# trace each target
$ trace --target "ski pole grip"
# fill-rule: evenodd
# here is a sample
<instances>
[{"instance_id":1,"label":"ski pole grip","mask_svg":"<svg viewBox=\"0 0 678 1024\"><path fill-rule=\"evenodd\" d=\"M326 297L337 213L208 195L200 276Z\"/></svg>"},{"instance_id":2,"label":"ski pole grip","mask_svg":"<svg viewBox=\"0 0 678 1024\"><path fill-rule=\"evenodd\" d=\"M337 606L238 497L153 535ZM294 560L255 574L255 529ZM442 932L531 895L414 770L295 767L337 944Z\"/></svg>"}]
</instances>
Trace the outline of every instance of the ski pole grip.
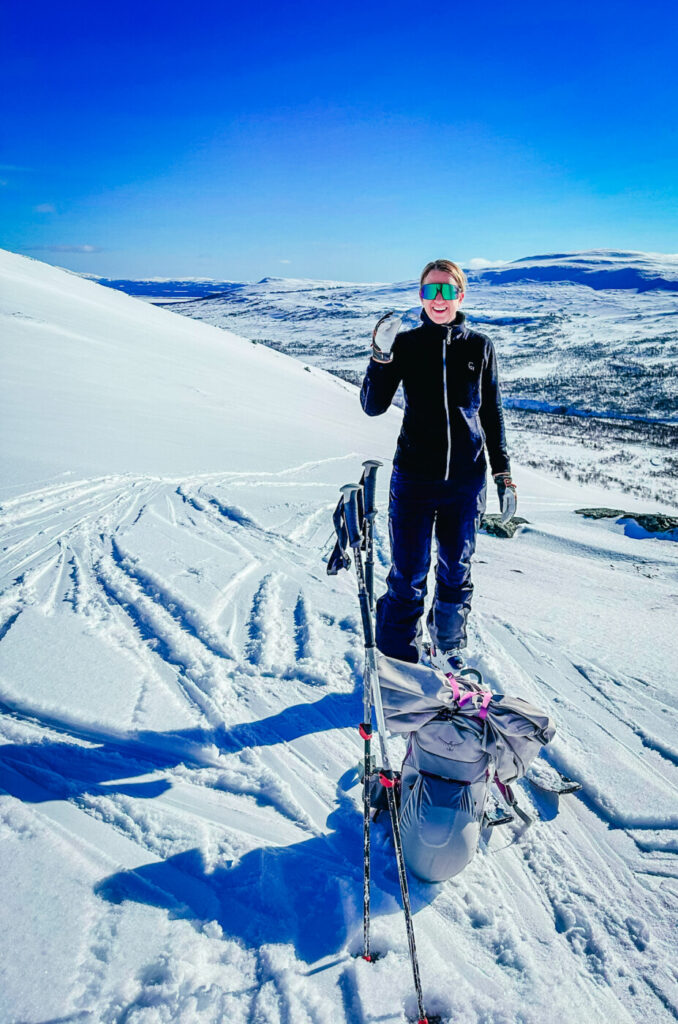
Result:
<instances>
[{"instance_id":1,"label":"ski pole grip","mask_svg":"<svg viewBox=\"0 0 678 1024\"><path fill-rule=\"evenodd\" d=\"M355 484L347 484L340 489L344 499L344 506L345 518L351 547L359 546L361 542L361 533L359 523L357 496L359 489L359 485Z\"/></svg>"},{"instance_id":2,"label":"ski pole grip","mask_svg":"<svg viewBox=\"0 0 678 1024\"><path fill-rule=\"evenodd\" d=\"M384 464L377 460L367 460L363 462L364 472L364 492L365 514L369 516L376 512L375 499L377 469Z\"/></svg>"}]
</instances>

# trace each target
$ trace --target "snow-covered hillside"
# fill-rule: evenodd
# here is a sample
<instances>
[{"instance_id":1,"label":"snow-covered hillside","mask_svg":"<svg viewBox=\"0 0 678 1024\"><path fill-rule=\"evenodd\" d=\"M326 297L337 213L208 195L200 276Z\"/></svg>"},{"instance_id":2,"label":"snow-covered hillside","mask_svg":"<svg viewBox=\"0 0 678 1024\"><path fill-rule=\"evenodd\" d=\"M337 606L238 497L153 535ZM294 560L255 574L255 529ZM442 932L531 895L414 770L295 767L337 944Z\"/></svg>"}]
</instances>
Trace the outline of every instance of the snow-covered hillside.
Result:
<instances>
[{"instance_id":1,"label":"snow-covered hillside","mask_svg":"<svg viewBox=\"0 0 678 1024\"><path fill-rule=\"evenodd\" d=\"M23 486L55 473L161 472L168 473L278 469L282 460L293 466L301 449L312 459L330 458L346 451L344 425L355 416L355 391L344 382L227 333L196 324L37 261L0 251L0 273L2 277L3 367L0 395L4 438L2 480ZM358 432L351 432L362 452L373 441L375 428L358 419ZM382 441L388 432L381 428Z\"/></svg>"},{"instance_id":2,"label":"snow-covered hillside","mask_svg":"<svg viewBox=\"0 0 678 1024\"><path fill-rule=\"evenodd\" d=\"M362 820L355 766L360 755L362 641L353 579L326 576L324 562L339 485L358 477L362 458L382 457L377 530L378 591L388 568L387 488L400 412L364 418L354 388L317 368L33 261L5 253L0 255L4 453L0 516L0 870L3 888L0 940L0 1021L38 1024L48 1021L403 1023L415 1010L391 844L385 826L377 828L373 866L376 947L385 955L373 966L353 958L361 935ZM512 541L479 537L471 660L497 688L527 697L553 714L559 731L547 757L584 783L583 793L554 803L521 787L521 798L541 816L528 832L511 825L489 836L465 874L442 886L411 886L427 1009L446 1021L492 1024L599 1021L669 1023L678 1017L678 979L673 965L678 897L675 607L678 576L676 545L611 520L585 520L573 511L585 505L629 505L625 494L567 482L518 462L514 467L525 525ZM669 509L647 500L646 511Z\"/></svg>"},{"instance_id":3,"label":"snow-covered hillside","mask_svg":"<svg viewBox=\"0 0 678 1024\"><path fill-rule=\"evenodd\" d=\"M529 257L476 271L475 279L495 284L520 281L567 282L573 284L582 284L595 289L631 289L641 292L653 290L678 292L678 255L608 250L602 249L575 253L545 255Z\"/></svg>"}]
</instances>

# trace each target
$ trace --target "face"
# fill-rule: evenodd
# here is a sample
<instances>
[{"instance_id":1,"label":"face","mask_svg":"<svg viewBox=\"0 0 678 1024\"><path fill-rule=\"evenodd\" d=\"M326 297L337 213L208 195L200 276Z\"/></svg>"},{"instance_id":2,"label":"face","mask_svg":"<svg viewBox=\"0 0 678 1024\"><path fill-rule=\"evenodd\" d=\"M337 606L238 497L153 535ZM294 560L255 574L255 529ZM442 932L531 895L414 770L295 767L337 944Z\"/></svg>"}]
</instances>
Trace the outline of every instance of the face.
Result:
<instances>
[{"instance_id":1,"label":"face","mask_svg":"<svg viewBox=\"0 0 678 1024\"><path fill-rule=\"evenodd\" d=\"M444 300L439 291L434 300L421 299L424 310L434 323L444 325L452 322L463 300L463 292L460 292L456 300ZM440 270L431 270L426 276L423 283L449 283L458 288L452 275Z\"/></svg>"}]
</instances>

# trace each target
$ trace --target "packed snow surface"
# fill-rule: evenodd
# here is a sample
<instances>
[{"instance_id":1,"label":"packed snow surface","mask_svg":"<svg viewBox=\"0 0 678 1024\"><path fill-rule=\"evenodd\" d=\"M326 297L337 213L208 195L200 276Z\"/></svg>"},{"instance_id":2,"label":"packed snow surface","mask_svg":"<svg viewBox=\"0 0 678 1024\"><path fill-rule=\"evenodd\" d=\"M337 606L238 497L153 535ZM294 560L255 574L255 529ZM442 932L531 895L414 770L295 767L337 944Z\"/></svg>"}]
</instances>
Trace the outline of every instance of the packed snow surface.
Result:
<instances>
[{"instance_id":1,"label":"packed snow surface","mask_svg":"<svg viewBox=\"0 0 678 1024\"><path fill-rule=\"evenodd\" d=\"M384 955L372 966L357 958L362 934L362 817L356 766L361 755L362 637L353 576L324 573L339 485L358 478L363 458L382 458L376 530L377 592L390 565L386 516L389 466L402 413L395 409L373 421L363 416L353 386L276 352L22 257L1 254L3 344L0 641L0 868L3 886L0 944L0 1021L42 1024L47 1021L403 1024L416 1010L391 840L385 823L375 825L373 863L374 947ZM559 730L545 757L584 785L580 794L556 799L520 783L519 798L538 818L529 830L510 825L490 832L464 874L443 885L410 884L426 1008L447 1023L674 1022L678 1016L675 934L678 894L675 610L678 588L676 544L627 534L623 522L582 519L574 509L599 505L627 508L626 495L565 481L517 462L513 467L524 525L512 541L479 535L469 660L494 688L526 697L552 714ZM670 511L649 501L644 511Z\"/></svg>"}]
</instances>

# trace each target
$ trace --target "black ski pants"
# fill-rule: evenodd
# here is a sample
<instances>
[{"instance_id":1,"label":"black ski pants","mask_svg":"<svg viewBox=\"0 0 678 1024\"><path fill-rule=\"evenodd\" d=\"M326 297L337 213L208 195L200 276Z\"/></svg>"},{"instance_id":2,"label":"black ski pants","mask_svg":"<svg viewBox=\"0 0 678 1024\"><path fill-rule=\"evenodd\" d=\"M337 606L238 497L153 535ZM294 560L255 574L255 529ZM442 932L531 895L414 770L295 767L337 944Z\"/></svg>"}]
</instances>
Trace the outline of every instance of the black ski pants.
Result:
<instances>
[{"instance_id":1,"label":"black ski pants","mask_svg":"<svg viewBox=\"0 0 678 1024\"><path fill-rule=\"evenodd\" d=\"M437 546L436 581L434 599L427 618L427 627L433 644L442 651L466 646L466 621L470 610L473 587L471 580L471 563L480 517L485 508L486 488L486 464L484 459L462 474L455 474L452 479L428 481L415 478L394 466L390 483L389 524L392 564L387 580L387 592L377 600L376 643L382 653L404 661L417 662L420 658L423 635L422 622L434 532Z\"/></svg>"}]
</instances>

